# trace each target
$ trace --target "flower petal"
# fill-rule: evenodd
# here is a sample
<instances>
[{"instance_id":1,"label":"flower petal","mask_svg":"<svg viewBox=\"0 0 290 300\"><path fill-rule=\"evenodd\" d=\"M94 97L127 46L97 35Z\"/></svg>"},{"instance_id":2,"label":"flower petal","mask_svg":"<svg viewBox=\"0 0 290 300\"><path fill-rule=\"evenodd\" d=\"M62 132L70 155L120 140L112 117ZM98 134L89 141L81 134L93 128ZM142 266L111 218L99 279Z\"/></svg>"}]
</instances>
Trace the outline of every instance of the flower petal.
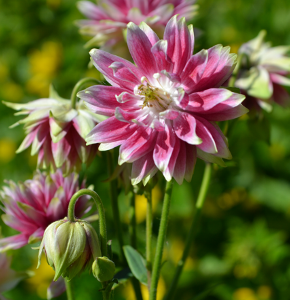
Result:
<instances>
[{"instance_id":1,"label":"flower petal","mask_svg":"<svg viewBox=\"0 0 290 300\"><path fill-rule=\"evenodd\" d=\"M127 26L128 30L127 31L127 42L129 50L134 61L139 68L143 71L143 75L149 79L151 79L153 74L157 72L157 68L155 60L153 54L151 53L151 49L152 45L145 33L136 25L131 22Z\"/></svg>"},{"instance_id":2,"label":"flower petal","mask_svg":"<svg viewBox=\"0 0 290 300\"><path fill-rule=\"evenodd\" d=\"M158 132L158 135L156 143L154 149L153 153L153 157L155 164L161 172L164 172L169 164L170 158L173 152L175 143L177 137L176 137L171 124L170 121L165 120L165 130L163 131Z\"/></svg>"},{"instance_id":3,"label":"flower petal","mask_svg":"<svg viewBox=\"0 0 290 300\"><path fill-rule=\"evenodd\" d=\"M126 139L131 136L131 135L135 130L136 125L131 125L127 123L118 120L113 116L102 122L97 125L88 135L86 139L87 144L103 143L114 142L118 141L121 137L121 139Z\"/></svg>"},{"instance_id":4,"label":"flower petal","mask_svg":"<svg viewBox=\"0 0 290 300\"><path fill-rule=\"evenodd\" d=\"M175 119L173 121L173 129L176 135L182 140L190 144L195 145L201 144L203 141L196 131L196 120L193 116L188 113L184 112L180 112L179 116Z\"/></svg>"},{"instance_id":5,"label":"flower petal","mask_svg":"<svg viewBox=\"0 0 290 300\"><path fill-rule=\"evenodd\" d=\"M191 55L193 54L189 52L193 49L191 37L187 26L185 20L185 18L181 18L181 19L177 21L177 16L173 16L169 21L166 26L164 34L164 39L168 41L168 47L167 54L170 59L174 63L173 70L167 70L167 71L179 74L182 71Z\"/></svg>"}]
</instances>

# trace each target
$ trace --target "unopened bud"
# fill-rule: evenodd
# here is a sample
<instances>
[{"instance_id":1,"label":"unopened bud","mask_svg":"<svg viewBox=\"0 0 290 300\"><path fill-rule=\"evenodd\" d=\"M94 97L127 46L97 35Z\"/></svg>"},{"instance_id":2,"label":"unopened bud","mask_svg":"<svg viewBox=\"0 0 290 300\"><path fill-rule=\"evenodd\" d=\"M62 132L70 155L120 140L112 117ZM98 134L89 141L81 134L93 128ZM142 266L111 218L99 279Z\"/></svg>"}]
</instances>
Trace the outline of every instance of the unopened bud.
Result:
<instances>
[{"instance_id":1,"label":"unopened bud","mask_svg":"<svg viewBox=\"0 0 290 300\"><path fill-rule=\"evenodd\" d=\"M104 256L102 257L97 257L92 266L92 271L94 276L99 282L103 282L108 281L112 279L115 273L115 265L113 261L112 261L108 258Z\"/></svg>"},{"instance_id":2,"label":"unopened bud","mask_svg":"<svg viewBox=\"0 0 290 300\"><path fill-rule=\"evenodd\" d=\"M54 282L61 276L66 277L70 280L79 273L97 257L102 255L101 254L98 237L93 227L88 223L81 220L76 220L75 222L71 222L67 218L55 222L48 226L44 233L43 239L40 246L38 258L38 265L39 267L42 250L45 252L48 263L55 271Z\"/></svg>"}]
</instances>

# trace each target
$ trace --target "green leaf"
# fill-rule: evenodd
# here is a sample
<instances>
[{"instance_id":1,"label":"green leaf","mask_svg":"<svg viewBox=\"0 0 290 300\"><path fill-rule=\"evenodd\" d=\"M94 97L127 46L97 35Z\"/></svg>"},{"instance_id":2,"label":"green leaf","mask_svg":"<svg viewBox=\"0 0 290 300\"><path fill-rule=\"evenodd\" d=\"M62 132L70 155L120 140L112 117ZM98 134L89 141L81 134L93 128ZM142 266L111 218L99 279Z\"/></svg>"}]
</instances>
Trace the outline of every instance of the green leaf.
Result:
<instances>
[{"instance_id":1,"label":"green leaf","mask_svg":"<svg viewBox=\"0 0 290 300\"><path fill-rule=\"evenodd\" d=\"M123 247L124 253L131 271L132 271L133 275L142 283L147 286L147 271L146 266L145 268L146 263L145 259L134 249L130 246L128 245Z\"/></svg>"}]
</instances>

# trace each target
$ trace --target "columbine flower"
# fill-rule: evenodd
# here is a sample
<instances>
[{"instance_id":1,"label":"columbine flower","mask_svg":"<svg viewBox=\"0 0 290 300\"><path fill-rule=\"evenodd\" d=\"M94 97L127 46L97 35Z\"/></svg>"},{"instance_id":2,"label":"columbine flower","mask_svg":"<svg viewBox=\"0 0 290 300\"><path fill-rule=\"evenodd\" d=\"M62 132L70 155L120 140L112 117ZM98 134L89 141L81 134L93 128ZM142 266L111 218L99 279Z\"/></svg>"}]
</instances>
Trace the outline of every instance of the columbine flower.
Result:
<instances>
[{"instance_id":1,"label":"columbine flower","mask_svg":"<svg viewBox=\"0 0 290 300\"><path fill-rule=\"evenodd\" d=\"M271 44L263 42L266 34L266 31L261 31L256 38L242 45L238 54L243 55L241 63L241 70L235 84L239 88L247 95L247 97L244 103L247 107L257 109L263 108L267 110L271 110L271 102L275 101L277 103L283 106L290 105L290 97L288 93L281 85L290 86L290 79L285 76L290 75L290 57L285 56L290 50L290 46L285 46L271 47Z\"/></svg>"},{"instance_id":2,"label":"columbine flower","mask_svg":"<svg viewBox=\"0 0 290 300\"><path fill-rule=\"evenodd\" d=\"M62 167L65 174L70 172L79 170L82 163L89 164L95 156L97 149L97 145L87 147L84 138L89 132L100 120L100 117L90 112L82 101L78 102L75 110L71 106L71 101L58 96L55 91L51 89L50 97L47 99L41 99L23 104L5 103L7 106L20 111L19 114L27 114L28 116L15 124L16 125L23 124L27 135L17 151L20 152L31 146L31 155L38 154L38 167L42 169L50 168L53 170Z\"/></svg>"},{"instance_id":3,"label":"columbine flower","mask_svg":"<svg viewBox=\"0 0 290 300\"><path fill-rule=\"evenodd\" d=\"M23 183L18 183L18 185L11 181L7 182L10 186L4 186L0 194L3 206L2 210L6 213L2 215L3 222L8 226L16 230L21 232L21 234L6 238L0 239L0 251L4 251L10 249L17 249L29 243L35 242L41 239L45 230L48 225L57 220L64 218L67 214L67 210L69 202L73 194L81 188L85 188L85 181L79 188L78 179L78 175L74 174L64 177L59 169L55 173L47 176L39 172L36 173L32 180L27 180ZM80 216L88 208L87 201L88 197L83 197L77 202L76 209L77 215Z\"/></svg>"},{"instance_id":4,"label":"columbine flower","mask_svg":"<svg viewBox=\"0 0 290 300\"><path fill-rule=\"evenodd\" d=\"M29 273L25 272L17 272L13 270L10 268L11 262L11 257L7 257L7 255L3 253L0 253L0 271L1 269L0 276L0 293L10 290L15 287L18 283L20 281L25 278L29 276ZM1 294L0 295L0 299L2 299Z\"/></svg>"},{"instance_id":5,"label":"columbine flower","mask_svg":"<svg viewBox=\"0 0 290 300\"><path fill-rule=\"evenodd\" d=\"M236 55L229 53L230 48L219 45L192 55L194 42L192 25L187 28L184 17L178 21L176 16L170 20L165 29L164 39L160 40L150 27L143 23L139 27L132 23L128 24L127 42L130 52L137 66L123 59L100 50L93 49L90 53L95 66L113 86L93 86L79 93L79 97L86 101L88 106L95 112L108 116L108 119L98 124L89 134L86 140L88 144L101 143L99 150L107 150L120 145L119 165L128 162L133 163L131 177L132 183L137 185L143 178L145 184L159 169L168 181L173 177L181 184L184 178L190 182L197 156L205 160L222 164L222 158L231 158L226 139L214 121L220 121L232 119L243 115L247 110L240 104L245 97L220 87L230 76L235 65Z\"/></svg>"},{"instance_id":6,"label":"columbine flower","mask_svg":"<svg viewBox=\"0 0 290 300\"><path fill-rule=\"evenodd\" d=\"M54 282L61 276L66 277L70 280L74 277L89 265L92 264L94 259L101 256L101 252L97 234L91 225L84 221L76 219L74 222L70 222L66 217L65 219L54 222L48 226L44 233L42 242L40 246L38 258L38 266L40 265L41 255L43 250L45 252L48 264L55 270L55 273Z\"/></svg>"},{"instance_id":7,"label":"columbine flower","mask_svg":"<svg viewBox=\"0 0 290 300\"><path fill-rule=\"evenodd\" d=\"M80 32L85 35L94 36L94 37L88 44L88 46L101 46L104 50L113 51L112 47L118 43L118 48L115 49L120 51L120 43L123 39L123 32L122 32L130 21L139 24L143 21L161 33L163 33L165 27L170 18L174 15L179 14L180 17L184 17L188 20L191 20L195 14L198 6L193 4L197 1L195 0L159 0L155 1L151 0L139 0L135 1L119 0L98 0L98 6L89 1L82 1L78 3L79 10L90 20L80 20L77 23L80 28Z\"/></svg>"}]
</instances>

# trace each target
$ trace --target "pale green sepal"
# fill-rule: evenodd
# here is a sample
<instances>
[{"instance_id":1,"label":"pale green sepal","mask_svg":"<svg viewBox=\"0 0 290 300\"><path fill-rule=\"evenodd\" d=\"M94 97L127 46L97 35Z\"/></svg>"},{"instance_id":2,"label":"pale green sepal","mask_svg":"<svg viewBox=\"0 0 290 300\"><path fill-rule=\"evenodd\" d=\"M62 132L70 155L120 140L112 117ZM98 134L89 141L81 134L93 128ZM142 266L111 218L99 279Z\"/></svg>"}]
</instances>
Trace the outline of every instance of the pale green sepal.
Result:
<instances>
[{"instance_id":1,"label":"pale green sepal","mask_svg":"<svg viewBox=\"0 0 290 300\"><path fill-rule=\"evenodd\" d=\"M269 99L272 95L273 91L272 86L270 83L270 79L269 74L263 67L252 67L250 70L242 73L240 78L236 80L235 84L237 87L247 91L247 93L251 96L263 99Z\"/></svg>"},{"instance_id":2,"label":"pale green sepal","mask_svg":"<svg viewBox=\"0 0 290 300\"><path fill-rule=\"evenodd\" d=\"M222 158L216 156L205 152L198 148L197 149L197 156L203 160L211 163L215 163L219 165L219 166L226 167L226 165L223 160Z\"/></svg>"}]
</instances>

